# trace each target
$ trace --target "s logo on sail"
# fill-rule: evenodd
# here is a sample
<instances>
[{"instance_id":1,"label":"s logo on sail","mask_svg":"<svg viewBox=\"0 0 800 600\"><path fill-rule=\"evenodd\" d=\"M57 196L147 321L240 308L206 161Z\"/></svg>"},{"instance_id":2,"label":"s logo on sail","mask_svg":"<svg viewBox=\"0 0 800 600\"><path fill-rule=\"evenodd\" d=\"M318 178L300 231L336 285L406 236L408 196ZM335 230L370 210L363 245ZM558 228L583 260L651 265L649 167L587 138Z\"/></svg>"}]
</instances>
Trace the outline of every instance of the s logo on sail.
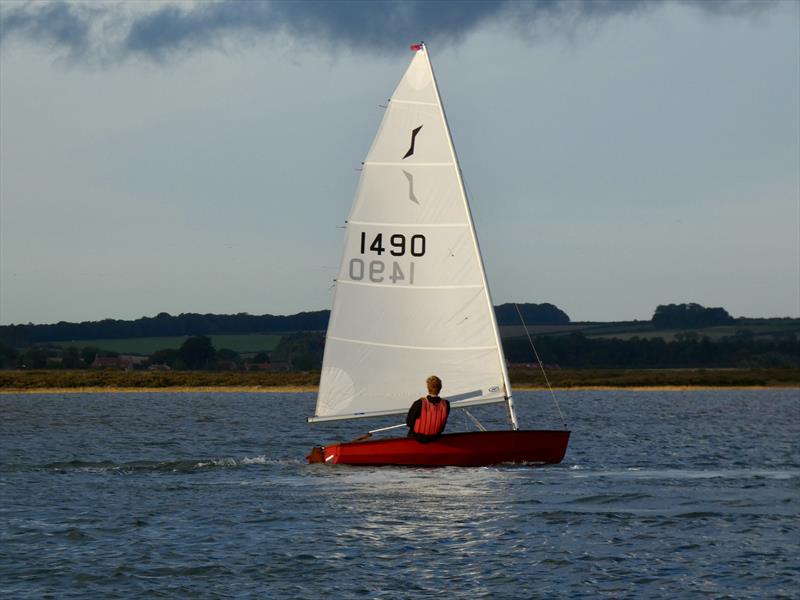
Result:
<instances>
[{"instance_id":1,"label":"s logo on sail","mask_svg":"<svg viewBox=\"0 0 800 600\"><path fill-rule=\"evenodd\" d=\"M403 157L405 159L414 154L415 145L415 141L416 137L424 125L421 125L412 130L411 141L409 149Z\"/></svg>"}]
</instances>

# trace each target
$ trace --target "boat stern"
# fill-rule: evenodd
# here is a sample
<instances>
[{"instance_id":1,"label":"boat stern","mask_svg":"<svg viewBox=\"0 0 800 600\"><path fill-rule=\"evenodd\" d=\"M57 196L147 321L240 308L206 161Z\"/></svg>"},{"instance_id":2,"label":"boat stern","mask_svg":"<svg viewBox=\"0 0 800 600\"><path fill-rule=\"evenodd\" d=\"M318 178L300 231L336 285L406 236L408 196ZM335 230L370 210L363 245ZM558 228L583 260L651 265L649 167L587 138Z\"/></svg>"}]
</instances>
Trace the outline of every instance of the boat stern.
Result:
<instances>
[{"instance_id":1,"label":"boat stern","mask_svg":"<svg viewBox=\"0 0 800 600\"><path fill-rule=\"evenodd\" d=\"M324 463L324 451L323 447L319 446L314 446L306 458L309 464L320 463Z\"/></svg>"},{"instance_id":2,"label":"boat stern","mask_svg":"<svg viewBox=\"0 0 800 600\"><path fill-rule=\"evenodd\" d=\"M320 463L334 463L338 462L339 447L338 443L327 447L317 446L313 447L309 454L306 458L309 464Z\"/></svg>"}]
</instances>

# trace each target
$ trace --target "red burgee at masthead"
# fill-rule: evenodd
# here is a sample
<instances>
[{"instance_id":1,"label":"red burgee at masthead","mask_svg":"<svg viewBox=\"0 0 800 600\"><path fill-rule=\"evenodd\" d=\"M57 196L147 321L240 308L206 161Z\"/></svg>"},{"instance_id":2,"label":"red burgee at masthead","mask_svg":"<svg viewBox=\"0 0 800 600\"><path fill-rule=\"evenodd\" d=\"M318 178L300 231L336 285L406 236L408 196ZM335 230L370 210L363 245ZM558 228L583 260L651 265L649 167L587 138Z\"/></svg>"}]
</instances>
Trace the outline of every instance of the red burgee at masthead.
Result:
<instances>
[{"instance_id":1,"label":"red burgee at masthead","mask_svg":"<svg viewBox=\"0 0 800 600\"><path fill-rule=\"evenodd\" d=\"M410 45L411 52L412 51L418 51L422 50L423 46L423 44L421 43L419 44L414 44Z\"/></svg>"}]
</instances>

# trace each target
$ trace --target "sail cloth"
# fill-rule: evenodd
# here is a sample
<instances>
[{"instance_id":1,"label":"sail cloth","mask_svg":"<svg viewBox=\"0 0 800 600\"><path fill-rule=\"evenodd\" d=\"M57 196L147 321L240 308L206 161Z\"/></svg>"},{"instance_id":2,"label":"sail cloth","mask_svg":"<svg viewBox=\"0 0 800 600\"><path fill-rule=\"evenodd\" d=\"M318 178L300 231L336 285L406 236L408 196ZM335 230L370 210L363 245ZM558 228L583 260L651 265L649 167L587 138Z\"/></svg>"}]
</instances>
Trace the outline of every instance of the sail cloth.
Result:
<instances>
[{"instance_id":1,"label":"sail cloth","mask_svg":"<svg viewBox=\"0 0 800 600\"><path fill-rule=\"evenodd\" d=\"M465 405L502 401L509 393L502 349L475 233L456 158L425 46L419 49L392 96L382 122L365 161L345 233L345 244L326 341L316 413L309 421L404 413L413 401L425 393L425 379L434 373L444 381L442 395Z\"/></svg>"}]
</instances>

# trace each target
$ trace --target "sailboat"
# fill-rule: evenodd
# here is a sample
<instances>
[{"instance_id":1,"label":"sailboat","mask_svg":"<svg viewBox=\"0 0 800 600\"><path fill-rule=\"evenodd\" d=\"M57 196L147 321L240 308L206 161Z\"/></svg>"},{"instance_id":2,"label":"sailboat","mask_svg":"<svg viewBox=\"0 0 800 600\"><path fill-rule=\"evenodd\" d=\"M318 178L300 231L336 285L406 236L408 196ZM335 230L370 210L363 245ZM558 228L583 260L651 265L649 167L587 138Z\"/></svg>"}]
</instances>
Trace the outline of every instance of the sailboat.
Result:
<instances>
[{"instance_id":1,"label":"sailboat","mask_svg":"<svg viewBox=\"0 0 800 600\"><path fill-rule=\"evenodd\" d=\"M444 433L434 442L423 444L412 438L367 439L315 447L308 457L309 462L358 465L477 466L505 463L559 463L563 458L571 432L564 430L520 430L498 328L464 184L426 45L415 43L410 64L391 97L380 126L365 161L345 231L344 247L327 334L316 410L309 422L405 415L413 401L421 396L427 376L435 373L443 382L446 397L454 410L495 403L505 403L510 423L509 430Z\"/></svg>"}]
</instances>

